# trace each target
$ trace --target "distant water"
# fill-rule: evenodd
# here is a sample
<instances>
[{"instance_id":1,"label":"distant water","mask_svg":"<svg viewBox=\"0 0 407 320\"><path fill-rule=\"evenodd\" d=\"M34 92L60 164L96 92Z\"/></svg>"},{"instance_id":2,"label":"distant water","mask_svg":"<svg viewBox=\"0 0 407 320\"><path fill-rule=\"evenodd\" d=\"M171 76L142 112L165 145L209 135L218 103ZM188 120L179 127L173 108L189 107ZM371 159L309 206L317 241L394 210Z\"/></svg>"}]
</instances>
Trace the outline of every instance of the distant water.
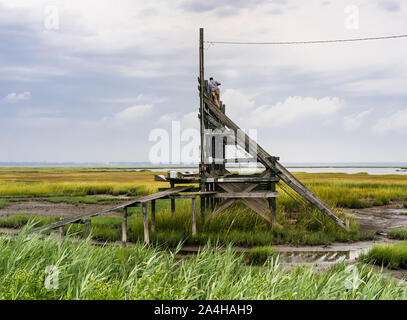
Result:
<instances>
[{"instance_id":1,"label":"distant water","mask_svg":"<svg viewBox=\"0 0 407 320\"><path fill-rule=\"evenodd\" d=\"M370 175L390 175L394 174L401 175L407 175L407 171L400 168L387 168L383 167L379 168L363 167L293 167L287 166L287 169L291 172L319 173L344 173L351 174L362 173L366 173ZM162 172L168 171L172 170L180 172L197 172L198 169L188 167L182 168L177 167L177 168L154 169L150 169L151 171ZM263 168L255 168L243 167L237 168L232 167L227 169L231 171L246 172L252 172L261 171Z\"/></svg>"},{"instance_id":2,"label":"distant water","mask_svg":"<svg viewBox=\"0 0 407 320\"><path fill-rule=\"evenodd\" d=\"M385 175L390 174L407 175L407 163L393 163L389 162L375 163L283 163L289 171L294 172L321 173L346 173L350 174L361 173L367 173L373 175ZM147 170L165 172L171 170L187 172L198 172L198 164L181 166L180 165L164 164L156 165L146 162L121 162L99 163L57 163L35 162L0 162L0 167L76 167L101 168L116 171L134 171ZM248 167L247 164L237 165L230 164L226 167L230 170L242 172L247 172L262 171L261 167L258 168Z\"/></svg>"},{"instance_id":3,"label":"distant water","mask_svg":"<svg viewBox=\"0 0 407 320\"><path fill-rule=\"evenodd\" d=\"M294 172L320 173L346 173L350 174L361 173L367 173L371 175L388 175L392 174L407 175L407 170L403 170L399 168L368 168L364 167L358 168L357 167L353 168L300 168L294 167L296 168L288 168L289 171Z\"/></svg>"}]
</instances>

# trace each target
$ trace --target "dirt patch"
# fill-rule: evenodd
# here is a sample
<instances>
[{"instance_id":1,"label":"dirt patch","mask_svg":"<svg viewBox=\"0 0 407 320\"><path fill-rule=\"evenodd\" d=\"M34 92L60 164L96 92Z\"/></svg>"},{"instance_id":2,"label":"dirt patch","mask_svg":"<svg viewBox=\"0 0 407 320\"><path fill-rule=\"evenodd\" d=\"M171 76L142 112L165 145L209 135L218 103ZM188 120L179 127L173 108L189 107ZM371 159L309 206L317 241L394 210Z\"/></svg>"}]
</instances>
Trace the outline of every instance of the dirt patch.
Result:
<instances>
[{"instance_id":1,"label":"dirt patch","mask_svg":"<svg viewBox=\"0 0 407 320\"><path fill-rule=\"evenodd\" d=\"M80 204L58 203L53 203L45 201L36 201L30 200L28 201L14 202L10 202L6 207L0 210L0 217L6 217L15 215L20 214L35 215L46 216L59 216L64 217L98 211L115 206L112 204ZM120 212L112 212L105 215L115 216L120 215Z\"/></svg>"},{"instance_id":2,"label":"dirt patch","mask_svg":"<svg viewBox=\"0 0 407 320\"><path fill-rule=\"evenodd\" d=\"M362 209L354 210L350 211L349 213L354 216L357 221L359 222L361 230L368 231L385 232L392 228L399 227L407 227L407 209L402 209L398 207L394 206L385 206L383 207L378 207Z\"/></svg>"}]
</instances>

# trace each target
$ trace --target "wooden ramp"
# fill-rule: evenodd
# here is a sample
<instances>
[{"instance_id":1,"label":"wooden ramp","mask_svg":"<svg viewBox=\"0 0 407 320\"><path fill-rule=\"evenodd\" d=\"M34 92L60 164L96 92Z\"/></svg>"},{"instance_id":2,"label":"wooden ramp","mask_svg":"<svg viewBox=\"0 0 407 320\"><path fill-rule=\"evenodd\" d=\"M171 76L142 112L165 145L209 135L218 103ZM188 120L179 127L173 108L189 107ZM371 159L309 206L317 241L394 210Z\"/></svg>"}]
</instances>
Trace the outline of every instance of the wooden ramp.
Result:
<instances>
[{"instance_id":1,"label":"wooden ramp","mask_svg":"<svg viewBox=\"0 0 407 320\"><path fill-rule=\"evenodd\" d=\"M187 191L193 187L189 186L184 187L180 186L156 193L139 198L116 206L102 210L73 216L66 218L54 223L50 224L46 226L35 228L33 232L45 231L59 228L71 223L75 223L87 218L89 218L101 215L107 213L130 207L140 206L146 203L159 199L165 198L178 193Z\"/></svg>"},{"instance_id":2,"label":"wooden ramp","mask_svg":"<svg viewBox=\"0 0 407 320\"><path fill-rule=\"evenodd\" d=\"M261 163L267 170L271 170L274 174L282 180L291 188L315 207L334 221L341 227L346 228L346 224L335 215L326 203L319 198L310 190L289 172L283 165L278 162L278 158L273 157L254 141L245 133L228 117L224 114L224 104L221 109L215 104L206 87L203 91L204 109L204 116L206 120L210 122L211 126L215 127L225 133L225 135L231 135L236 137L238 131L242 138L235 139L235 142L252 156L257 157L257 161ZM252 200L252 203L245 203L250 207L257 208ZM225 206L229 206L231 202L230 200ZM223 207L218 209L225 209Z\"/></svg>"}]
</instances>

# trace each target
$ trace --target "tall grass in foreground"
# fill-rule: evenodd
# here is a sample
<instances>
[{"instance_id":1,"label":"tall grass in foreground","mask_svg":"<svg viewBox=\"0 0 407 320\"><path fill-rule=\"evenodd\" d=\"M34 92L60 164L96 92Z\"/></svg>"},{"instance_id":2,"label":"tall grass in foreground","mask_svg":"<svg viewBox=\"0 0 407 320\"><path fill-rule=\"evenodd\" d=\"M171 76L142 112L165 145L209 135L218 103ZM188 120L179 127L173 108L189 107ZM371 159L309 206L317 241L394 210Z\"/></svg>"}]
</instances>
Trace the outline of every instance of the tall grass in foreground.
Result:
<instances>
[{"instance_id":1,"label":"tall grass in foreground","mask_svg":"<svg viewBox=\"0 0 407 320\"><path fill-rule=\"evenodd\" d=\"M40 240L38 236L32 236L29 241L27 228L12 242L0 237L0 299L184 299L407 299L407 288L395 281L386 279L382 274L364 266L359 266L360 284L356 290L347 290L345 284L350 275L344 263L337 265L325 272L315 273L312 267L298 267L288 272L281 270L278 258L269 260L261 267L248 267L243 265L243 256L236 253L229 247L223 252L214 247L207 246L193 258L177 260L174 253L165 252L139 244L131 248L123 248L110 246L100 247L91 246L88 241L73 242L68 237L60 243L55 239ZM49 290L44 287L45 271L51 264L59 269L59 288Z\"/></svg>"}]
</instances>

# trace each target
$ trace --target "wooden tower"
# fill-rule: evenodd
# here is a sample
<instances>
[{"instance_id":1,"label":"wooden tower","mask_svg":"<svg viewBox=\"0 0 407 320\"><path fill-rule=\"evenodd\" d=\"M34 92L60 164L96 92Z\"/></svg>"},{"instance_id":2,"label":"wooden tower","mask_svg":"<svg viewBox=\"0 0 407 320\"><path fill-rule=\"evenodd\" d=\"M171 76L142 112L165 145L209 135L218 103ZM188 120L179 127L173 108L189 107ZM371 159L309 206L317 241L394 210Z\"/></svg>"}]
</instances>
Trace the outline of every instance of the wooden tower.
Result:
<instances>
[{"instance_id":1,"label":"wooden tower","mask_svg":"<svg viewBox=\"0 0 407 320\"><path fill-rule=\"evenodd\" d=\"M279 158L269 154L234 123L225 113L226 106L221 102L219 108L213 99L208 83L204 78L204 32L201 27L199 52L200 62L200 74L198 80L199 84L200 110L199 114L201 137L201 162L199 168L199 174L186 174L178 173L176 177L169 177L164 180L170 182L172 188L177 184L199 183L200 187L197 194L201 197L201 216L208 219L230 207L237 199L273 225L276 225L276 199L280 195L276 190L276 183L281 181L307 201L342 227L346 228L345 223L335 216L329 206L320 199L310 190L291 174L284 166L279 163ZM226 163L254 162L261 164L264 168L264 172L252 174L232 174L225 167ZM226 150L227 146L238 148L245 153L245 158L226 158Z\"/></svg>"}]
</instances>

